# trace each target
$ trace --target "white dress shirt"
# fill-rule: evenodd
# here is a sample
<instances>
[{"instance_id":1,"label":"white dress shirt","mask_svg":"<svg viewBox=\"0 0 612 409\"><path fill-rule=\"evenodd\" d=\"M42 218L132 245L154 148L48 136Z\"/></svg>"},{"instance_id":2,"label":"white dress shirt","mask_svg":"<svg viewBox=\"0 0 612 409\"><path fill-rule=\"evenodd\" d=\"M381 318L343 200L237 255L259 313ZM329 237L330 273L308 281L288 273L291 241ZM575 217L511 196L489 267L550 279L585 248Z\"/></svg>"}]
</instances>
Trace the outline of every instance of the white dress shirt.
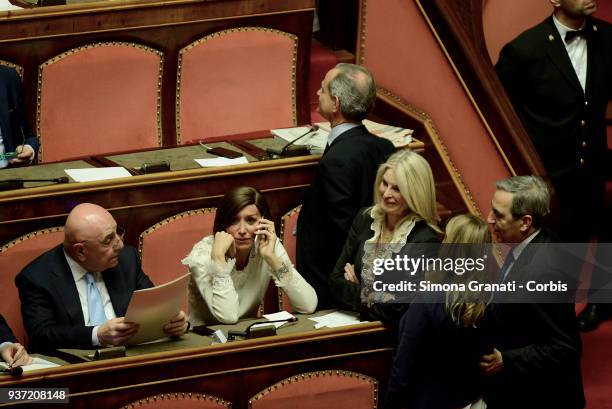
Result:
<instances>
[{"instance_id":1,"label":"white dress shirt","mask_svg":"<svg viewBox=\"0 0 612 409\"><path fill-rule=\"evenodd\" d=\"M83 314L85 325L89 325L89 313L87 303L87 282L86 275L88 271L79 264L65 252L64 253L68 264L70 268L76 285ZM104 281L100 272L92 272L95 279L96 286L99 290L107 320L113 318L117 318L111 302L109 294ZM101 346L97 336L97 331L99 326L95 326L92 331L92 344L95 346Z\"/></svg>"},{"instance_id":2,"label":"white dress shirt","mask_svg":"<svg viewBox=\"0 0 612 409\"><path fill-rule=\"evenodd\" d=\"M587 63L587 40L582 36L574 37L569 43L565 41L565 36L568 31L577 31L568 27L567 27L557 20L553 14L553 21L565 46L575 72L584 92L586 89Z\"/></svg>"}]
</instances>

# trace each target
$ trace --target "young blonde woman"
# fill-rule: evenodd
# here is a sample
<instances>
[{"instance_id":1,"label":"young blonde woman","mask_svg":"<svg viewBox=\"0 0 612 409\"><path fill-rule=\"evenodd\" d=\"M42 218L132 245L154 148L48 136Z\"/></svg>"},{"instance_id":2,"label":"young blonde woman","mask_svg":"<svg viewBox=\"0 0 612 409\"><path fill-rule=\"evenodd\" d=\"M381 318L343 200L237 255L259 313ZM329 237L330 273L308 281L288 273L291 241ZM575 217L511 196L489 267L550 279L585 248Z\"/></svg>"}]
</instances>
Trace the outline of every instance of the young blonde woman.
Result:
<instances>
[{"instance_id":1,"label":"young blonde woman","mask_svg":"<svg viewBox=\"0 0 612 409\"><path fill-rule=\"evenodd\" d=\"M396 327L408 304L384 303L374 297L363 303L361 298L367 298L372 296L363 292L374 280L372 265L374 259L390 258L410 246L410 253L428 254L437 250L433 243L439 243L440 230L437 226L438 219L434 180L429 164L421 155L408 150L402 150L391 155L387 161L379 167L374 186L374 206L359 212L352 225L340 257L330 278L330 290L342 308L360 312L363 320L379 320L392 328ZM420 247L417 243L425 244Z\"/></svg>"},{"instance_id":2,"label":"young blonde woman","mask_svg":"<svg viewBox=\"0 0 612 409\"><path fill-rule=\"evenodd\" d=\"M317 296L314 290L294 268L282 244L276 236L274 224L269 218L269 209L266 201L259 191L250 187L240 187L227 192L218 205L213 228L214 234L206 237L196 243L191 252L182 262L189 267L191 278L189 289L189 306L191 322L196 325L218 323L231 324L246 316L254 317L271 280L286 293L296 311L302 313L313 313L317 305Z\"/></svg>"},{"instance_id":3,"label":"young blonde woman","mask_svg":"<svg viewBox=\"0 0 612 409\"><path fill-rule=\"evenodd\" d=\"M409 408L414 409L459 409L463 408L482 409L486 407L481 399L483 375L479 365L481 355L489 353L492 348L491 332L492 322L486 310L492 294L468 290L424 293L418 294L400 322L399 341L395 355L385 401L385 409ZM491 236L487 223L475 216L467 214L453 217L447 225L445 238L441 246L440 258L484 258L489 259ZM491 267L470 273L437 272L428 277L434 281L457 284L470 281L489 282Z\"/></svg>"}]
</instances>

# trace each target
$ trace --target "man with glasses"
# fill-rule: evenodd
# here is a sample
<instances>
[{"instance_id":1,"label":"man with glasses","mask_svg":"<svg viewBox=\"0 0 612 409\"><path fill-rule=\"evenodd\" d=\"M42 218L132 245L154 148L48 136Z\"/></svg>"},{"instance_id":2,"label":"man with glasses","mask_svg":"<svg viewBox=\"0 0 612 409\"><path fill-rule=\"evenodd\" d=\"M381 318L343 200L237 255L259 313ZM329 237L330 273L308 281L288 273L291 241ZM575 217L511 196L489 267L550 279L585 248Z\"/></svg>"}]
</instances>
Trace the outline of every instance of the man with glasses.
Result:
<instances>
[{"instance_id":1,"label":"man with glasses","mask_svg":"<svg viewBox=\"0 0 612 409\"><path fill-rule=\"evenodd\" d=\"M0 168L6 167L10 164L26 164L32 162L38 149L38 141L25 117L23 96L21 80L15 69L4 66L0 66Z\"/></svg>"},{"instance_id":2,"label":"man with glasses","mask_svg":"<svg viewBox=\"0 0 612 409\"><path fill-rule=\"evenodd\" d=\"M154 286L141 267L135 248L123 245L123 229L117 226L111 214L101 207L93 204L85 203L77 206L69 213L65 226L63 243L40 256L21 271L15 281L19 290L23 321L30 340L30 349L36 351L63 348L79 348L88 349L99 346L115 346L124 344L138 329L136 324L125 321L124 317L133 291ZM179 336L186 332L188 327L186 314L182 311L163 328L168 336Z\"/></svg>"}]
</instances>

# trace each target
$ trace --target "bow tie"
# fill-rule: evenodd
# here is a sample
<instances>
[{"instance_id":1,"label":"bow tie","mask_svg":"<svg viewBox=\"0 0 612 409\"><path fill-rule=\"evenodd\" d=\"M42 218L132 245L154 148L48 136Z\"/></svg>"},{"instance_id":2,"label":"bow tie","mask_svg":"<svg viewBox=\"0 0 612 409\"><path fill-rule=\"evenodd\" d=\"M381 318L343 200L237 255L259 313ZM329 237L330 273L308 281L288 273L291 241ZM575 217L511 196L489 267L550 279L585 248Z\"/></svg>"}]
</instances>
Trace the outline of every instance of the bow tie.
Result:
<instances>
[{"instance_id":1,"label":"bow tie","mask_svg":"<svg viewBox=\"0 0 612 409\"><path fill-rule=\"evenodd\" d=\"M579 30L567 31L565 35L565 42L568 43L570 42L576 37L582 36L583 38L587 39L589 35L589 33L586 29L583 29Z\"/></svg>"}]
</instances>

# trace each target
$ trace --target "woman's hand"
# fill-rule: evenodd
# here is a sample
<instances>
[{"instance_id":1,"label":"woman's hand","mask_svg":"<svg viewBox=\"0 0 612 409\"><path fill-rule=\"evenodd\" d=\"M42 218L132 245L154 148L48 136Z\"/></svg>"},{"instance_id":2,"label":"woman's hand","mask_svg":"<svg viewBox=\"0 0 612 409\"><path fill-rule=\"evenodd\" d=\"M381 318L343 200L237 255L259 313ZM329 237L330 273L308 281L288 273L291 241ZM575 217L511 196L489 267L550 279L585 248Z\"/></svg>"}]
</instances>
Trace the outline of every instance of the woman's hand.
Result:
<instances>
[{"instance_id":1,"label":"woman's hand","mask_svg":"<svg viewBox=\"0 0 612 409\"><path fill-rule=\"evenodd\" d=\"M219 232L215 233L211 254L211 257L213 261L225 263L226 261L226 256L230 258L236 258L236 249L234 239L231 235L224 231Z\"/></svg>"},{"instance_id":2,"label":"woman's hand","mask_svg":"<svg viewBox=\"0 0 612 409\"><path fill-rule=\"evenodd\" d=\"M270 264L270 260L275 257L274 249L277 238L275 231L275 227L273 222L267 219L261 218L258 222L257 230L254 232L257 236L257 242L259 254Z\"/></svg>"},{"instance_id":3,"label":"woman's hand","mask_svg":"<svg viewBox=\"0 0 612 409\"><path fill-rule=\"evenodd\" d=\"M344 268L344 278L349 281L354 283L359 284L359 281L355 273L354 265L347 262Z\"/></svg>"}]
</instances>

